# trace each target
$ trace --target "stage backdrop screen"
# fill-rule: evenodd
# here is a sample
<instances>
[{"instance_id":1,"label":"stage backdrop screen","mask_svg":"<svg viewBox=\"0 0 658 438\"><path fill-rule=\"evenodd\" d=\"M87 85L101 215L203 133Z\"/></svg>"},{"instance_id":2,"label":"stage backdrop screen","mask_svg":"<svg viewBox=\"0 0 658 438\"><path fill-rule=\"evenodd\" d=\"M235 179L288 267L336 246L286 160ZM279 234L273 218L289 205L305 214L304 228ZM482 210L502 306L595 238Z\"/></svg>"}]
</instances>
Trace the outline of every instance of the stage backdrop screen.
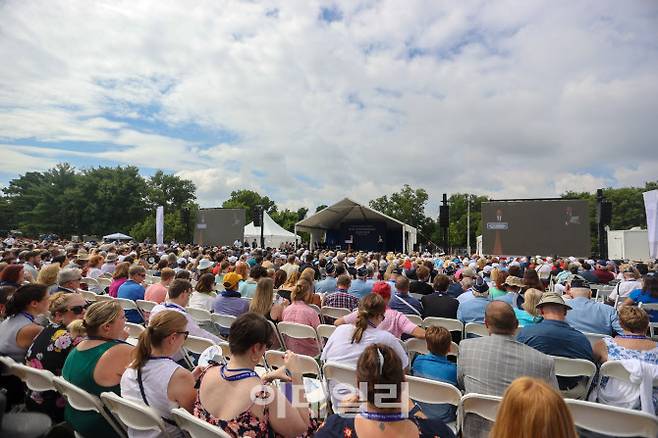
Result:
<instances>
[{"instance_id":1,"label":"stage backdrop screen","mask_svg":"<svg viewBox=\"0 0 658 438\"><path fill-rule=\"evenodd\" d=\"M236 239L242 240L244 235L245 217L245 209L203 208L198 211L196 221L194 232L194 243L198 245L223 246L232 245Z\"/></svg>"},{"instance_id":2,"label":"stage backdrop screen","mask_svg":"<svg viewBox=\"0 0 658 438\"><path fill-rule=\"evenodd\" d=\"M535 201L495 201L482 203L482 250L485 255L527 255L551 255L585 257L591 254L589 207L587 201L577 200L537 200Z\"/></svg>"}]
</instances>

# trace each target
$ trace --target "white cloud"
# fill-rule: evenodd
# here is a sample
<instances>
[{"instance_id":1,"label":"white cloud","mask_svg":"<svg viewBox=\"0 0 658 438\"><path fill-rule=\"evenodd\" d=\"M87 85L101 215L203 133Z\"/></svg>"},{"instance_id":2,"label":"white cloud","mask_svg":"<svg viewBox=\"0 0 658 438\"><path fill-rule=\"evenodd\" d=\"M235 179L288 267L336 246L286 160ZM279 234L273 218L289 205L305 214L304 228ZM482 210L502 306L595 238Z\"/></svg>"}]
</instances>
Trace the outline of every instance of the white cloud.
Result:
<instances>
[{"instance_id":1,"label":"white cloud","mask_svg":"<svg viewBox=\"0 0 658 438\"><path fill-rule=\"evenodd\" d=\"M652 117L658 112L658 50L655 45L657 6L650 2L595 1L564 5L549 1L440 3L423 1L335 1L344 18L330 24L317 21L322 2L275 2L202 1L198 3L127 1L73 2L54 9L45 1L5 2L0 8L0 56L13 61L11 67L0 70L0 126L1 152L15 162L29 162L32 157L47 157L41 164L82 157L69 152L47 152L11 147L11 142L33 140L38 148L66 149L67 142L95 142L96 147L84 153L85 159L167 169L196 182L201 205L218 205L236 188L255 189L289 208L325 204L349 196L364 201L396 190L406 183L427 189L435 205L443 192L473 192L499 197L555 196L566 190L586 190L609 185L639 184L656 177L648 163L658 163L658 128ZM210 141L185 140L184 130L190 125L203 126ZM237 140L228 142L209 133L229 130ZM28 168L17 164L12 170L18 174Z\"/></svg>"}]
</instances>

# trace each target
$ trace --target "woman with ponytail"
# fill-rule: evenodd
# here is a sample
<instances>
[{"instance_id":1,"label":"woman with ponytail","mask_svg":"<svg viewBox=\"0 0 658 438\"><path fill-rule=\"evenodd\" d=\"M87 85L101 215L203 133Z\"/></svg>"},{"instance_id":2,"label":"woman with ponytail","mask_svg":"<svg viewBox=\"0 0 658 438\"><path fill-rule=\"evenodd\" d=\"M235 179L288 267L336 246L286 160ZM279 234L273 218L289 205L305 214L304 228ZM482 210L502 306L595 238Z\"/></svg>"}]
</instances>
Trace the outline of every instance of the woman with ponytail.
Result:
<instances>
[{"instance_id":1,"label":"woman with ponytail","mask_svg":"<svg viewBox=\"0 0 658 438\"><path fill-rule=\"evenodd\" d=\"M308 280L300 278L295 285L291 293L291 298L292 304L286 307L282 313L282 320L286 322L292 322L307 325L316 328L320 323L319 316L315 309L310 306L313 298L312 285ZM317 356L320 351L320 347L315 339L296 339L284 335L284 340L288 349L296 353L313 357Z\"/></svg>"},{"instance_id":2,"label":"woman with ponytail","mask_svg":"<svg viewBox=\"0 0 658 438\"><path fill-rule=\"evenodd\" d=\"M328 340L322 352L321 361L326 362L336 362L350 366L355 366L362 352L370 345L376 343L387 345L397 354L405 369L408 365L408 358L398 339L388 332L377 328L384 319L386 304L381 296L371 293L363 298L359 307L355 324L345 324L338 326ZM347 387L333 389L333 382L329 381L329 385L332 403L342 399L355 391Z\"/></svg>"},{"instance_id":3,"label":"woman with ponytail","mask_svg":"<svg viewBox=\"0 0 658 438\"><path fill-rule=\"evenodd\" d=\"M35 322L35 318L46 313L49 305L47 287L39 284L30 284L19 287L10 297L5 306L5 314L6 318L0 325L0 355L8 356L20 363L24 361L26 352L43 327Z\"/></svg>"},{"instance_id":4,"label":"woman with ponytail","mask_svg":"<svg viewBox=\"0 0 658 438\"><path fill-rule=\"evenodd\" d=\"M123 373L129 364L133 347L124 341L129 335L125 328L126 318L122 307L116 300L93 303L87 310L83 319L73 321L69 326L69 332L86 336L67 356L62 372L62 377L76 386L98 397L103 392L120 393L119 384ZM67 403L65 411L65 419L81 436L99 438L108 438L117 436L113 429L100 414L90 411L78 411Z\"/></svg>"},{"instance_id":5,"label":"woman with ponytail","mask_svg":"<svg viewBox=\"0 0 658 438\"><path fill-rule=\"evenodd\" d=\"M161 415L171 437L183 436L171 418L171 410L180 406L192 413L196 396L195 383L203 370L196 368L192 373L173 360L172 356L180 350L189 334L186 330L187 320L183 314L171 310L158 313L150 319L149 326L140 336L132 357L132 361L121 377L121 397L148 405ZM156 431L142 431L129 428L128 433L129 438L155 438L161 435Z\"/></svg>"},{"instance_id":6,"label":"woman with ponytail","mask_svg":"<svg viewBox=\"0 0 658 438\"><path fill-rule=\"evenodd\" d=\"M454 434L441 420L429 419L409 399L404 397L403 384L405 380L404 366L397 352L389 345L378 343L367 346L359 355L356 367L356 385L365 390L361 397L355 396L349 401L358 403L361 407L357 415L346 415L334 414L328 417L324 424L316 433L316 438L343 437L398 437L427 437L454 438Z\"/></svg>"},{"instance_id":7,"label":"woman with ponytail","mask_svg":"<svg viewBox=\"0 0 658 438\"><path fill-rule=\"evenodd\" d=\"M57 376L60 376L66 359L71 350L82 341L83 337L71 334L68 330L67 326L76 320L81 320L84 316L87 307L84 297L78 293L57 292L49 297L49 306L50 324L41 331L27 351L26 360L27 365L37 369L45 369ZM55 391L36 392L28 390L28 396L26 404L30 411L36 411L44 413L50 416L54 424L64 421L64 413L65 399Z\"/></svg>"}]
</instances>

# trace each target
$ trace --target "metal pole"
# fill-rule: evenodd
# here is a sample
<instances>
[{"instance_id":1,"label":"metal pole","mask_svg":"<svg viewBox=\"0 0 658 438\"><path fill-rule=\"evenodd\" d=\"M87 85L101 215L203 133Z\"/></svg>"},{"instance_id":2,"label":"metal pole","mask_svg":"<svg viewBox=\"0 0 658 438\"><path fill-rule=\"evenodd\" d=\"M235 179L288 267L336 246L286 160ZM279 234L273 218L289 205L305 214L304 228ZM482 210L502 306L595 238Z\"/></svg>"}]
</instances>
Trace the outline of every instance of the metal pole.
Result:
<instances>
[{"instance_id":1,"label":"metal pole","mask_svg":"<svg viewBox=\"0 0 658 438\"><path fill-rule=\"evenodd\" d=\"M469 193L467 196L467 251L469 258L471 254L470 233L470 199L471 195Z\"/></svg>"}]
</instances>

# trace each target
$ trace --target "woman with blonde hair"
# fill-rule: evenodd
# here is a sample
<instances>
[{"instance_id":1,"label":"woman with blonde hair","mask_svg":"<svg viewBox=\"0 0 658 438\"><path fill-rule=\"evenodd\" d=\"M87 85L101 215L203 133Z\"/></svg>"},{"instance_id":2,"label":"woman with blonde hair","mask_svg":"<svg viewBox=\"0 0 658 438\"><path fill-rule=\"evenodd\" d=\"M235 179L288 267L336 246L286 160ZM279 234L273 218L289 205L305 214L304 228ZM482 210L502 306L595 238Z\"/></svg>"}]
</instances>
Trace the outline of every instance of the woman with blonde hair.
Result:
<instances>
[{"instance_id":1,"label":"woman with blonde hair","mask_svg":"<svg viewBox=\"0 0 658 438\"><path fill-rule=\"evenodd\" d=\"M286 299L290 302L292 302L291 293L300 277L300 273L298 271L294 271L287 275L285 282L278 288L278 295Z\"/></svg>"},{"instance_id":2,"label":"woman with blonde hair","mask_svg":"<svg viewBox=\"0 0 658 438\"><path fill-rule=\"evenodd\" d=\"M49 297L49 308L50 324L43 329L27 350L26 359L26 364L34 368L47 370L58 376L60 376L66 359L71 350L81 342L83 338L70 333L67 328L73 321L83 319L87 306L84 298L80 293L57 292ZM62 422L64 418L64 411L65 399L55 391L49 391L41 392L28 390L26 404L30 410L44 413L50 416L54 423Z\"/></svg>"},{"instance_id":3,"label":"woman with blonde hair","mask_svg":"<svg viewBox=\"0 0 658 438\"><path fill-rule=\"evenodd\" d=\"M101 267L104 262L104 257L100 255L96 254L91 256L89 260L87 265L88 269L87 273L87 277L93 278L97 278L103 274Z\"/></svg>"},{"instance_id":4,"label":"woman with blonde hair","mask_svg":"<svg viewBox=\"0 0 658 438\"><path fill-rule=\"evenodd\" d=\"M36 282L43 285L47 286L49 294L53 294L58 289L57 278L58 274L60 270L60 265L57 263L52 263L43 267L42 267L38 274Z\"/></svg>"},{"instance_id":5,"label":"woman with blonde hair","mask_svg":"<svg viewBox=\"0 0 658 438\"><path fill-rule=\"evenodd\" d=\"M543 292L534 288L529 288L524 294L524 301L522 305L522 309L520 309L515 306L513 308L519 323L519 326L524 326L534 324L541 321L543 319L539 313L536 307L541 299Z\"/></svg>"},{"instance_id":6,"label":"woman with blonde hair","mask_svg":"<svg viewBox=\"0 0 658 438\"><path fill-rule=\"evenodd\" d=\"M241 279L239 286L240 285L248 278L249 274L249 266L246 262L242 261L238 261L235 266L235 268L234 272L241 276L242 281Z\"/></svg>"},{"instance_id":7,"label":"woman with blonde hair","mask_svg":"<svg viewBox=\"0 0 658 438\"><path fill-rule=\"evenodd\" d=\"M129 335L125 328L126 318L122 307L116 300L93 303L87 310L84 319L73 321L69 326L70 333L79 333L88 336L70 352L66 359L62 372L62 377L78 387L98 397L103 392L113 392L119 395L120 391L119 385L123 373L129 364L133 347L124 341ZM65 420L82 436L97 438L116 437L114 430L100 414L90 411L80 411L67 404L65 412Z\"/></svg>"},{"instance_id":8,"label":"woman with blonde hair","mask_svg":"<svg viewBox=\"0 0 658 438\"><path fill-rule=\"evenodd\" d=\"M109 287L109 295L115 298L117 297L119 287L125 283L128 279L129 275L130 263L128 262L122 262L117 264L113 275L112 276L112 281Z\"/></svg>"},{"instance_id":9,"label":"woman with blonde hair","mask_svg":"<svg viewBox=\"0 0 658 438\"><path fill-rule=\"evenodd\" d=\"M520 377L512 382L505 392L489 438L578 438L571 413L559 392L549 385L541 380L528 377Z\"/></svg>"},{"instance_id":10,"label":"woman with blonde hair","mask_svg":"<svg viewBox=\"0 0 658 438\"><path fill-rule=\"evenodd\" d=\"M309 306L311 302L313 294L311 288L311 284L308 280L299 278L291 294L291 300L292 304L283 309L282 316L283 321L307 325L316 328L320 323L319 316L315 309ZM320 347L315 339L297 339L288 337L284 335L287 348L296 353L314 357L318 355L320 351Z\"/></svg>"},{"instance_id":11,"label":"woman with blonde hair","mask_svg":"<svg viewBox=\"0 0 658 438\"><path fill-rule=\"evenodd\" d=\"M274 303L273 281L270 277L259 278L254 296L250 302L249 311L263 316L270 321L275 323L281 320L283 311L285 306L288 301L279 297L278 298L282 303Z\"/></svg>"},{"instance_id":12,"label":"woman with blonde hair","mask_svg":"<svg viewBox=\"0 0 658 438\"><path fill-rule=\"evenodd\" d=\"M132 354L132 361L123 374L120 383L122 397L149 406L161 415L170 437L181 436L181 432L171 418L171 410L181 406L192 414L196 396L195 383L202 370L197 367L192 373L171 359L182 347L189 334L186 330L187 320L183 313L172 311L163 311L154 315L145 331L140 334L137 345ZM128 436L132 438L155 438L161 435L159 431L141 431L128 428Z\"/></svg>"}]
</instances>

